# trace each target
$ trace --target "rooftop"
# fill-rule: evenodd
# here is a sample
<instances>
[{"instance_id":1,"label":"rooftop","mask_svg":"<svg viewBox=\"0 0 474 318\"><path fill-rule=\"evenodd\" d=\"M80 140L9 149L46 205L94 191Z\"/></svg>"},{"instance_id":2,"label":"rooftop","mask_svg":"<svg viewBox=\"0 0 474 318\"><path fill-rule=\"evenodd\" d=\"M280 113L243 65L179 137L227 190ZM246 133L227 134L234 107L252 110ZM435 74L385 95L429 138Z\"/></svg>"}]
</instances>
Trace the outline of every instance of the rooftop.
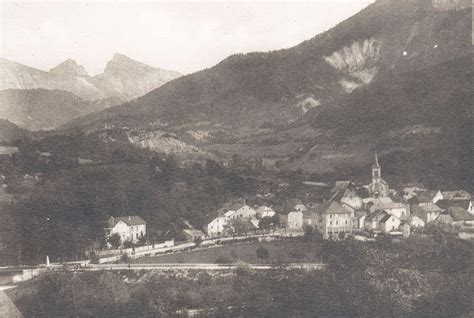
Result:
<instances>
[{"instance_id":1,"label":"rooftop","mask_svg":"<svg viewBox=\"0 0 474 318\"><path fill-rule=\"evenodd\" d=\"M109 228L110 227L114 227L118 222L122 221L128 225L129 226L140 225L144 225L147 223L139 216L127 216L123 217L110 217L108 221Z\"/></svg>"}]
</instances>

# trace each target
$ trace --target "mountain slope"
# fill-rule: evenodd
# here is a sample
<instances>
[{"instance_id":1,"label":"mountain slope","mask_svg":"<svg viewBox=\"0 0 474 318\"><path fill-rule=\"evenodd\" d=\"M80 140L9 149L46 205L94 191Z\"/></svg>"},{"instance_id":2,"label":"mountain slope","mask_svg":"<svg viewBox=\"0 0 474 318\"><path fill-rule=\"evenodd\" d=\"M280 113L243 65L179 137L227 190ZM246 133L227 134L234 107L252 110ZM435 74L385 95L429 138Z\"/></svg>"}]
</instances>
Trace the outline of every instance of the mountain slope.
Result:
<instances>
[{"instance_id":1,"label":"mountain slope","mask_svg":"<svg viewBox=\"0 0 474 318\"><path fill-rule=\"evenodd\" d=\"M440 1L414 0L380 0L358 14L326 32L293 48L267 53L254 53L232 56L210 69L186 76L167 84L140 98L92 117L79 121L76 125L92 128L99 128L107 124L148 129L159 123L174 126L206 123L205 129L234 136L244 136L281 128L305 116L308 110L332 103L356 90L393 73L401 73L428 67L464 56L471 51L471 8L464 5L460 7L439 6ZM232 132L222 129L222 125L232 128Z\"/></svg>"},{"instance_id":2,"label":"mountain slope","mask_svg":"<svg viewBox=\"0 0 474 318\"><path fill-rule=\"evenodd\" d=\"M356 175L361 170L366 178L368 164L372 159L374 150L378 149L385 160L394 163L387 180L394 181L424 178L452 180L453 184L466 185L472 170L466 164L466 149L471 149L468 126L472 124L472 10L470 1L446 0L380 0L330 30L292 48L273 52L231 56L212 68L170 82L142 97L111 109L67 123L69 128L105 133L112 127L134 135L144 146L153 132L165 131L185 142L225 160L237 154L247 158L264 157L266 164L282 169L299 169L322 174Z\"/></svg>"},{"instance_id":3,"label":"mountain slope","mask_svg":"<svg viewBox=\"0 0 474 318\"><path fill-rule=\"evenodd\" d=\"M6 120L0 119L0 144L8 144L20 139L24 138L30 134L25 130Z\"/></svg>"},{"instance_id":4,"label":"mountain slope","mask_svg":"<svg viewBox=\"0 0 474 318\"><path fill-rule=\"evenodd\" d=\"M177 72L158 69L136 61L120 54L115 54L112 60L108 62L106 67L103 73L95 76L93 81L98 88L107 96L116 96L125 100L129 100L143 95L171 80L181 76L181 74Z\"/></svg>"},{"instance_id":5,"label":"mountain slope","mask_svg":"<svg viewBox=\"0 0 474 318\"><path fill-rule=\"evenodd\" d=\"M42 130L47 130L57 128L66 122L78 117L98 111L106 108L106 100L102 100L98 102L87 101L69 92L58 90L34 89L11 89L0 91L0 118L7 119L17 125L31 131Z\"/></svg>"},{"instance_id":6,"label":"mountain slope","mask_svg":"<svg viewBox=\"0 0 474 318\"><path fill-rule=\"evenodd\" d=\"M0 58L0 90L13 89L32 89L41 88L53 90L56 89L68 91L87 100L96 100L106 97L103 93L92 84L89 81L87 77L81 76L73 76L59 72L46 72L20 64L15 62Z\"/></svg>"}]
</instances>

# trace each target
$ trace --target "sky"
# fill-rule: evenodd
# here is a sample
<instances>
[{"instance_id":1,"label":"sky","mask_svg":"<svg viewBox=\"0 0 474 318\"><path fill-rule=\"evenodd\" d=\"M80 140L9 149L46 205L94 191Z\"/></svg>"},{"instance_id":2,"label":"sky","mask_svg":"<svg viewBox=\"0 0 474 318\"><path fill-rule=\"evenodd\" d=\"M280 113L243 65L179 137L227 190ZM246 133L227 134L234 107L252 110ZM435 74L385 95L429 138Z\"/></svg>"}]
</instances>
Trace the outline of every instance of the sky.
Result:
<instances>
[{"instance_id":1,"label":"sky","mask_svg":"<svg viewBox=\"0 0 474 318\"><path fill-rule=\"evenodd\" d=\"M100 74L114 53L120 53L152 66L181 72L187 74L211 67L231 54L258 51L267 51L291 47L324 31L356 13L375 0L314 0L310 2L282 2L220 1L208 2L186 1L76 1L16 1L0 0L1 29L0 38L0 57L44 70L48 70L70 57L84 66L90 75Z\"/></svg>"}]
</instances>

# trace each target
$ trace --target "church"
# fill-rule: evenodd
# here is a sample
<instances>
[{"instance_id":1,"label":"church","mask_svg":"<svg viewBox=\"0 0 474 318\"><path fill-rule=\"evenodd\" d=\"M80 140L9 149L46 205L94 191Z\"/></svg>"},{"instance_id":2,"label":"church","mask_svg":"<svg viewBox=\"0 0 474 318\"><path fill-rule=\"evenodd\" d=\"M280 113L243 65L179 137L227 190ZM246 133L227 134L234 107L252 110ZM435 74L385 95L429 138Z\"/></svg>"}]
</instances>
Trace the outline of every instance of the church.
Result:
<instances>
[{"instance_id":1,"label":"church","mask_svg":"<svg viewBox=\"0 0 474 318\"><path fill-rule=\"evenodd\" d=\"M388 197L389 193L389 187L387 182L381 178L381 168L379 164L378 159L377 152L375 152L375 161L373 165L372 166L372 181L368 187L368 191L370 196L374 198L381 197Z\"/></svg>"}]
</instances>

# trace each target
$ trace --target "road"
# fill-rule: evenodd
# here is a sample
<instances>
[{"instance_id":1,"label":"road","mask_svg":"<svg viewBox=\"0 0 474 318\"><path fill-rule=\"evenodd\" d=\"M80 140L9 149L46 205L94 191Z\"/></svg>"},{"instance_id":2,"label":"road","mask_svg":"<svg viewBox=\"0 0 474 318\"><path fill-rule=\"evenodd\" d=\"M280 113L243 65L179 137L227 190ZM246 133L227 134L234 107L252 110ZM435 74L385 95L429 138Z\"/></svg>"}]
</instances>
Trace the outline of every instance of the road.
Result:
<instances>
[{"instance_id":1,"label":"road","mask_svg":"<svg viewBox=\"0 0 474 318\"><path fill-rule=\"evenodd\" d=\"M281 266L269 264L244 264L246 265L228 264L200 263L193 263L185 264L181 263L171 264L161 264L88 264L85 266L74 266L54 265L46 266L46 269L51 270L89 271L95 271L110 270L114 271L121 270L160 270L164 271L175 270L209 270L213 271L220 270L231 270L239 268L246 268L256 270L267 270L279 268L288 269L320 270L325 268L326 264L310 263L296 263L281 265Z\"/></svg>"}]
</instances>

